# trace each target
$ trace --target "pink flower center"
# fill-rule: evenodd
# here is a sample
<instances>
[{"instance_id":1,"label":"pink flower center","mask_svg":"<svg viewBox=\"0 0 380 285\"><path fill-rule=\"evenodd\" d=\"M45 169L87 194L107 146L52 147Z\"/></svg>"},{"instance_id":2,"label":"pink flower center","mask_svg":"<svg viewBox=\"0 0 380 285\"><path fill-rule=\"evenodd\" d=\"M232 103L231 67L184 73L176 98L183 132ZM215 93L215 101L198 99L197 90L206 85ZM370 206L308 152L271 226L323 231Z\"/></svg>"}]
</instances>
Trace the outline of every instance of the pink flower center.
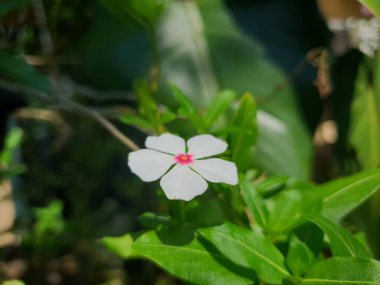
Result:
<instances>
[{"instance_id":1,"label":"pink flower center","mask_svg":"<svg viewBox=\"0 0 380 285\"><path fill-rule=\"evenodd\" d=\"M192 163L193 163L193 155L189 154L180 154L176 156L175 155L175 160L181 165L186 165Z\"/></svg>"}]
</instances>

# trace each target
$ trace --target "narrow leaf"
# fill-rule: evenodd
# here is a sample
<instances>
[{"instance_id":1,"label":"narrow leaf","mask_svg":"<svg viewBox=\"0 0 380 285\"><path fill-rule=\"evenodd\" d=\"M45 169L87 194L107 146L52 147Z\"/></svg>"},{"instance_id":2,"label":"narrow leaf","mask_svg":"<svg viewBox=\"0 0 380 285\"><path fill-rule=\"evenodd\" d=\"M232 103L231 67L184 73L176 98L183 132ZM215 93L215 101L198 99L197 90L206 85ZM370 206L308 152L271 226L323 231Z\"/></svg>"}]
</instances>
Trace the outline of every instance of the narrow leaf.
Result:
<instances>
[{"instance_id":1,"label":"narrow leaf","mask_svg":"<svg viewBox=\"0 0 380 285\"><path fill-rule=\"evenodd\" d=\"M250 132L250 134L240 134L232 136L231 140L232 158L236 163L239 168L243 169L252 164L253 160L253 148L256 142L257 129L256 112L256 105L254 100L252 94L246 92L241 99L239 109L237 110L235 118L232 124L234 126L244 128Z\"/></svg>"},{"instance_id":2,"label":"narrow leaf","mask_svg":"<svg viewBox=\"0 0 380 285\"><path fill-rule=\"evenodd\" d=\"M339 256L366 257L370 258L372 256L365 247L353 236L343 228L337 225L331 221L321 216L315 216L310 218L310 221L315 224L325 232L328 237L330 244L330 246L334 256Z\"/></svg>"},{"instance_id":3,"label":"narrow leaf","mask_svg":"<svg viewBox=\"0 0 380 285\"><path fill-rule=\"evenodd\" d=\"M233 91L229 90L225 90L221 92L215 97L213 99L205 111L204 117L208 128L212 126L212 125L231 105L231 104L236 97L236 93Z\"/></svg>"},{"instance_id":4,"label":"narrow leaf","mask_svg":"<svg viewBox=\"0 0 380 285\"><path fill-rule=\"evenodd\" d=\"M380 169L374 169L370 170L364 171L354 175L332 181L317 187L315 191L323 198L324 205L323 212L325 216L335 221L339 220L362 203L377 191L380 187Z\"/></svg>"},{"instance_id":5,"label":"narrow leaf","mask_svg":"<svg viewBox=\"0 0 380 285\"><path fill-rule=\"evenodd\" d=\"M255 222L260 226L265 229L267 224L269 215L268 210L263 199L257 191L253 184L246 180L246 177L242 175L239 180L240 182L239 184L242 195L245 202Z\"/></svg>"}]
</instances>

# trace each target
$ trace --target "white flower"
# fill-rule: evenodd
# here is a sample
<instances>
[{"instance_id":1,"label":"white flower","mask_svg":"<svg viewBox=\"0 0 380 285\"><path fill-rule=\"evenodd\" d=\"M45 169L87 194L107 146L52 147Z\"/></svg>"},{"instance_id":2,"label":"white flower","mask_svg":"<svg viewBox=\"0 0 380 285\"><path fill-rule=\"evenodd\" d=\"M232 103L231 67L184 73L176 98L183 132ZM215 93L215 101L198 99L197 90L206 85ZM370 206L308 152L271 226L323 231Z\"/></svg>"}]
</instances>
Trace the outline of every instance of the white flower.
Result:
<instances>
[{"instance_id":1,"label":"white flower","mask_svg":"<svg viewBox=\"0 0 380 285\"><path fill-rule=\"evenodd\" d=\"M201 194L207 190L207 181L217 183L223 182L235 186L238 182L236 164L219 158L202 159L204 158L216 155L224 152L228 146L226 142L211 135L207 134L195 136L188 140L186 144L183 138L167 133L158 136L148 136L144 145L148 148L135 151L130 153L128 164L132 172L139 176L143 181L148 182L154 181L162 177L160 184L168 199L176 199L188 201Z\"/></svg>"}]
</instances>

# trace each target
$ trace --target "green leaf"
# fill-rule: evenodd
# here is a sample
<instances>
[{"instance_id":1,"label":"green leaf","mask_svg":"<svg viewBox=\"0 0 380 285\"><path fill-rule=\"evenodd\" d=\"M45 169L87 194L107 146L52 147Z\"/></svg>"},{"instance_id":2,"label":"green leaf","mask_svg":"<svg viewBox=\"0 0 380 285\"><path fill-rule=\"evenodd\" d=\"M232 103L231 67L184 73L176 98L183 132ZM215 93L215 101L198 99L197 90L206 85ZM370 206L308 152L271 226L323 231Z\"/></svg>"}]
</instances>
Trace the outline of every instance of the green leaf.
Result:
<instances>
[{"instance_id":1,"label":"green leaf","mask_svg":"<svg viewBox=\"0 0 380 285\"><path fill-rule=\"evenodd\" d=\"M173 94L180 108L178 113L187 117L194 126L196 129L201 130L205 129L205 124L203 120L198 114L198 113L193 104L187 96L176 86L172 84L170 86L172 94Z\"/></svg>"},{"instance_id":2,"label":"green leaf","mask_svg":"<svg viewBox=\"0 0 380 285\"><path fill-rule=\"evenodd\" d=\"M47 93L52 91L52 86L50 81L47 77L40 73L32 66L28 64L23 60L19 58L14 57L8 54L0 52L0 77L10 80L21 85L35 89L39 91L47 92Z\"/></svg>"},{"instance_id":3,"label":"green leaf","mask_svg":"<svg viewBox=\"0 0 380 285\"><path fill-rule=\"evenodd\" d=\"M274 284L281 284L282 278L291 276L283 265L284 259L282 255L278 250L271 242L271 241L263 236L248 230L229 223L224 224L219 226L199 229L198 230L202 237L204 238L228 258L235 263L243 267L252 268L256 271L259 278L266 282Z\"/></svg>"},{"instance_id":4,"label":"green leaf","mask_svg":"<svg viewBox=\"0 0 380 285\"><path fill-rule=\"evenodd\" d=\"M216 95L206 109L204 114L204 118L206 122L207 128L210 128L215 121L222 115L223 115L228 108L229 108L236 97L237 96L235 92L231 90L224 90Z\"/></svg>"},{"instance_id":5,"label":"green leaf","mask_svg":"<svg viewBox=\"0 0 380 285\"><path fill-rule=\"evenodd\" d=\"M156 103L153 98L150 90L148 82L144 80L140 80L135 82L134 88L138 103L139 111L145 118L149 119L149 120L152 124L156 122L158 112L158 108Z\"/></svg>"},{"instance_id":6,"label":"green leaf","mask_svg":"<svg viewBox=\"0 0 380 285\"><path fill-rule=\"evenodd\" d=\"M359 257L335 257L323 261L315 265L307 275L301 284L313 285L330 284L335 284L339 285L346 284L354 284L363 285L367 284L380 285L380 262L376 260Z\"/></svg>"},{"instance_id":7,"label":"green leaf","mask_svg":"<svg viewBox=\"0 0 380 285\"><path fill-rule=\"evenodd\" d=\"M300 220L302 216L301 195L298 191L293 190L291 191L285 191L278 194L273 198L273 204L269 212L268 230L276 234L280 234L284 233L290 229L297 224Z\"/></svg>"},{"instance_id":8,"label":"green leaf","mask_svg":"<svg viewBox=\"0 0 380 285\"><path fill-rule=\"evenodd\" d=\"M269 213L267 208L263 199L257 191L256 187L252 183L248 181L244 175L241 175L239 179L240 182L239 185L243 198L255 222L260 226L265 229L267 224L268 220Z\"/></svg>"},{"instance_id":9,"label":"green leaf","mask_svg":"<svg viewBox=\"0 0 380 285\"><path fill-rule=\"evenodd\" d=\"M177 118L176 114L169 110L165 110L164 112L160 114L160 119L159 117L160 124L166 124L171 122Z\"/></svg>"},{"instance_id":10,"label":"green leaf","mask_svg":"<svg viewBox=\"0 0 380 285\"><path fill-rule=\"evenodd\" d=\"M4 1L0 2L0 17L2 17L15 10L21 9L30 4L30 0L2 0Z\"/></svg>"},{"instance_id":11,"label":"green leaf","mask_svg":"<svg viewBox=\"0 0 380 285\"><path fill-rule=\"evenodd\" d=\"M144 233L138 236L130 235L126 235L119 237L106 237L102 239L103 244L110 250L125 259L134 258L141 258L148 259L175 276L182 279L195 284L252 284L252 281L234 272L232 267L227 268L222 264L226 264L226 260L220 253L206 249L198 240L192 237L185 241L177 240L182 238L185 234L181 230L177 231L159 232L152 231Z\"/></svg>"},{"instance_id":12,"label":"green leaf","mask_svg":"<svg viewBox=\"0 0 380 285\"><path fill-rule=\"evenodd\" d=\"M271 196L277 193L282 190L286 187L286 184L289 179L289 176L275 175L267 178L259 184L257 186L257 191L262 195L265 197Z\"/></svg>"},{"instance_id":13,"label":"green leaf","mask_svg":"<svg viewBox=\"0 0 380 285\"><path fill-rule=\"evenodd\" d=\"M367 79L371 76L367 70L367 62L365 61L360 68L356 84L355 93L351 108L350 125L350 140L356 151L359 162L363 168L372 168L380 166L380 103L379 101L380 93L376 93L376 90L370 84ZM380 70L379 55L376 62L379 62L376 71L377 74Z\"/></svg>"},{"instance_id":14,"label":"green leaf","mask_svg":"<svg viewBox=\"0 0 380 285\"><path fill-rule=\"evenodd\" d=\"M4 149L0 152L0 163L9 164L11 163L12 159L12 154L13 150L19 146L22 140L24 134L22 129L16 127L11 130L7 135L5 139L4 145Z\"/></svg>"},{"instance_id":15,"label":"green leaf","mask_svg":"<svg viewBox=\"0 0 380 285\"><path fill-rule=\"evenodd\" d=\"M160 54L162 71L161 82L172 82L183 90L188 96L192 103L198 108L203 108L208 106L214 96L218 93L219 89L218 83L213 69L210 50L208 46L208 39L205 31L206 25L200 14L199 5L199 1L174 1L172 5L167 10L164 17L160 18L158 29L161 35L157 38Z\"/></svg>"},{"instance_id":16,"label":"green leaf","mask_svg":"<svg viewBox=\"0 0 380 285\"><path fill-rule=\"evenodd\" d=\"M359 0L359 1L370 9L376 16L380 18L380 2L377 0Z\"/></svg>"},{"instance_id":17,"label":"green leaf","mask_svg":"<svg viewBox=\"0 0 380 285\"><path fill-rule=\"evenodd\" d=\"M310 221L315 224L325 232L329 239L330 245L332 251L334 256L348 256L367 257L371 258L371 255L365 247L353 236L349 233L343 228L337 225L333 222L321 216L315 216L310 218Z\"/></svg>"},{"instance_id":18,"label":"green leaf","mask_svg":"<svg viewBox=\"0 0 380 285\"><path fill-rule=\"evenodd\" d=\"M308 248L313 252L314 256L319 256L321 250L323 245L323 238L324 234L322 230L317 226L314 224L310 222L306 222L298 226L294 231L294 233L300 241L307 245Z\"/></svg>"},{"instance_id":19,"label":"green leaf","mask_svg":"<svg viewBox=\"0 0 380 285\"><path fill-rule=\"evenodd\" d=\"M124 19L130 15L141 24L146 28L151 31L153 30L155 22L156 22L166 7L166 6L170 4L171 0L100 0L103 6L107 9L120 20L125 24L129 24Z\"/></svg>"},{"instance_id":20,"label":"green leaf","mask_svg":"<svg viewBox=\"0 0 380 285\"><path fill-rule=\"evenodd\" d=\"M257 127L256 114L256 105L251 93L245 93L240 101L240 105L233 122L232 125L236 127L240 127L252 132L249 134L243 134L243 133L232 136L230 145L232 150L232 159L237 165L239 169L243 169L247 167L253 160L253 148L256 142Z\"/></svg>"},{"instance_id":21,"label":"green leaf","mask_svg":"<svg viewBox=\"0 0 380 285\"><path fill-rule=\"evenodd\" d=\"M318 186L315 191L323 198L323 212L325 216L335 221L337 221L343 217L358 206L373 194L380 188L380 169L374 169L370 170L367 170L351 176L335 180Z\"/></svg>"},{"instance_id":22,"label":"green leaf","mask_svg":"<svg viewBox=\"0 0 380 285\"><path fill-rule=\"evenodd\" d=\"M128 125L130 125L139 128L150 130L154 129L154 125L149 121L144 119L137 115L125 114L120 117L120 121Z\"/></svg>"},{"instance_id":23,"label":"green leaf","mask_svg":"<svg viewBox=\"0 0 380 285\"><path fill-rule=\"evenodd\" d=\"M299 276L305 274L309 270L310 266L314 263L316 259L312 251L308 247L305 243L301 242L297 237L293 236L290 241L289 250L286 259L286 263L294 275Z\"/></svg>"}]
</instances>

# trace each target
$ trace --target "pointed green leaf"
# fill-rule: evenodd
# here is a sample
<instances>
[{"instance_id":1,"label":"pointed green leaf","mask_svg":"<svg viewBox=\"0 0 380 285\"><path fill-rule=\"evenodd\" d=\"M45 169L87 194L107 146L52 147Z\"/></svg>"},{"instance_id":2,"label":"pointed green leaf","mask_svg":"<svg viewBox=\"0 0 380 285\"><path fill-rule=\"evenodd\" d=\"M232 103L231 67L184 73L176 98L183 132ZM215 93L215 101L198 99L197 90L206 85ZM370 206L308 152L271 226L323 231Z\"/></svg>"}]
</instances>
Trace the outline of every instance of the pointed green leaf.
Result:
<instances>
[{"instance_id":1,"label":"pointed green leaf","mask_svg":"<svg viewBox=\"0 0 380 285\"><path fill-rule=\"evenodd\" d=\"M330 244L330 246L334 256L347 256L366 257L370 258L372 256L365 247L353 236L343 228L329 220L321 216L315 216L310 218L310 221L315 224L325 232L328 237Z\"/></svg>"},{"instance_id":2,"label":"pointed green leaf","mask_svg":"<svg viewBox=\"0 0 380 285\"><path fill-rule=\"evenodd\" d=\"M208 128L212 126L212 125L220 116L224 114L227 109L229 108L236 97L236 93L234 91L228 90L224 90L216 95L206 109L204 114L204 118L206 122L206 124Z\"/></svg>"},{"instance_id":3,"label":"pointed green leaf","mask_svg":"<svg viewBox=\"0 0 380 285\"><path fill-rule=\"evenodd\" d=\"M351 284L364 285L380 285L380 262L376 260L359 257L335 257L323 261L315 265L307 275L301 284L310 285L322 285L326 284L347 285Z\"/></svg>"},{"instance_id":4,"label":"pointed green leaf","mask_svg":"<svg viewBox=\"0 0 380 285\"><path fill-rule=\"evenodd\" d=\"M271 241L263 236L248 230L229 223L225 223L222 225L213 227L198 229L198 231L201 235L204 238L228 258L235 263L241 266L254 269L259 277L266 282L274 284L281 284L282 278L291 276L284 266L284 258L277 248L271 243Z\"/></svg>"},{"instance_id":5,"label":"pointed green leaf","mask_svg":"<svg viewBox=\"0 0 380 285\"><path fill-rule=\"evenodd\" d=\"M250 134L242 134L233 135L231 138L232 160L237 164L238 168L243 169L252 164L253 160L253 149L255 145L256 141L257 128L256 113L256 105L254 100L252 94L246 92L241 99L239 108L237 111L232 125L236 127L240 127L250 131Z\"/></svg>"},{"instance_id":6,"label":"pointed green leaf","mask_svg":"<svg viewBox=\"0 0 380 285\"><path fill-rule=\"evenodd\" d=\"M335 221L340 219L357 207L363 202L377 191L380 187L380 169L374 169L370 170L367 170L351 176L335 180L318 186L315 191L323 198L323 212L325 216Z\"/></svg>"},{"instance_id":7,"label":"pointed green leaf","mask_svg":"<svg viewBox=\"0 0 380 285\"><path fill-rule=\"evenodd\" d=\"M267 208L263 199L257 191L256 187L250 182L246 180L246 178L243 174L239 179L240 182L239 185L243 198L255 222L260 226L265 229L267 224L268 220L269 213Z\"/></svg>"}]
</instances>

